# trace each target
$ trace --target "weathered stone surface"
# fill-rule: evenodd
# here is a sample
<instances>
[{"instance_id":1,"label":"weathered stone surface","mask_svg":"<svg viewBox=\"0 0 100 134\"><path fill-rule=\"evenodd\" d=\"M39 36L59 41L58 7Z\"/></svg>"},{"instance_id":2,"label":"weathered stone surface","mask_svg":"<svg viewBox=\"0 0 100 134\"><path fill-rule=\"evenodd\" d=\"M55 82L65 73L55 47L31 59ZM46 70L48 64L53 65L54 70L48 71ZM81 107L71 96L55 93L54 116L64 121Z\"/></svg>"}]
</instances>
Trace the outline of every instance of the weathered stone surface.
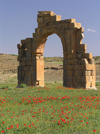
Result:
<instances>
[{"instance_id":1,"label":"weathered stone surface","mask_svg":"<svg viewBox=\"0 0 100 134\"><path fill-rule=\"evenodd\" d=\"M44 58L43 60L44 50L45 44L48 36L54 33L58 35L61 40L63 48L63 54L64 58L63 63L63 86L70 87L74 86L76 88L80 87L87 88L95 88L95 79L96 75L95 66L92 56L92 53L87 53L87 46L86 44L82 44L82 40L84 37L83 33L85 28L81 27L81 23L76 23L76 19L71 19L61 20L61 16L59 15L54 15L56 14L52 12L54 11L38 11L37 19L38 25L39 26L35 29L35 33L33 33L33 38L27 38L23 40L21 40L21 44L17 44L18 52L19 56L18 57L19 64L18 71L18 85L22 84L20 83L24 83L30 86L44 86ZM54 67L50 69L59 69Z\"/></svg>"}]
</instances>

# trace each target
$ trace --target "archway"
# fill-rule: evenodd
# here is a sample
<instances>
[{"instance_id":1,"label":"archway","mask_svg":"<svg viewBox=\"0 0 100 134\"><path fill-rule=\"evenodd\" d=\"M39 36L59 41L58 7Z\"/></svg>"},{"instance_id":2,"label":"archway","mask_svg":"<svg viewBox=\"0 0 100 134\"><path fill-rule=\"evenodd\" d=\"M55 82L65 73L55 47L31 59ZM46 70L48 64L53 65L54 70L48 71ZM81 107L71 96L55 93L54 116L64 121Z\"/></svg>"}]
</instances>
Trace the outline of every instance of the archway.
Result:
<instances>
[{"instance_id":1,"label":"archway","mask_svg":"<svg viewBox=\"0 0 100 134\"><path fill-rule=\"evenodd\" d=\"M41 86L44 86L44 58L43 60L44 50L45 44L47 40L47 37L55 33L57 36L58 34L58 36L61 40L62 46L64 51L65 47L64 49L64 43L65 45L64 39L62 35L57 29L53 28L47 28L49 29L44 29L42 32L41 36L36 38L38 38L38 41L36 41L37 45L36 44L36 49L35 53L32 53L35 55L37 59L36 60L36 76L37 84L38 86L40 82Z\"/></svg>"},{"instance_id":2,"label":"archway","mask_svg":"<svg viewBox=\"0 0 100 134\"><path fill-rule=\"evenodd\" d=\"M49 28L48 33L44 33L41 38L41 39L38 44L37 50L38 54L38 55L36 56L40 58L37 58L37 72L36 70L37 74L37 78L36 76L37 81L39 81L37 84L41 83L40 82L44 84L43 85L45 84L43 83L44 81L45 78L43 74L44 74L44 66L42 65L46 64L44 62L44 57L43 59L44 53L45 45L47 41L47 38L52 35L55 34L57 35L59 39L61 39L56 33L59 31L55 29L50 29ZM63 45L61 40L62 49L63 50ZM54 31L56 32L51 32ZM52 51L51 54L52 56ZM63 53L63 51L61 52ZM39 54L40 52L40 56ZM56 70L55 72L57 72ZM52 48L53 50L53 47ZM59 70L58 71L59 73Z\"/></svg>"},{"instance_id":3,"label":"archway","mask_svg":"<svg viewBox=\"0 0 100 134\"><path fill-rule=\"evenodd\" d=\"M60 15L56 15L51 11L39 11L37 17L38 26L35 30L35 33L33 33L33 38L26 38L25 40L21 40L21 44L18 44L19 53L18 62L19 60L18 75L18 85L22 84L20 83L24 83L29 86L33 85L34 86L44 86L44 75L43 77L44 71L44 62L43 58L45 42L46 42L48 36L55 33L57 35L58 35L61 40L63 48L63 86L69 87L73 86L74 87L93 88L95 88L95 65L93 61L92 54L93 53L87 53L86 50L86 44L82 44L82 39L84 38L83 34L84 30L80 23L76 23L76 20L74 19L61 20L61 16Z\"/></svg>"}]
</instances>

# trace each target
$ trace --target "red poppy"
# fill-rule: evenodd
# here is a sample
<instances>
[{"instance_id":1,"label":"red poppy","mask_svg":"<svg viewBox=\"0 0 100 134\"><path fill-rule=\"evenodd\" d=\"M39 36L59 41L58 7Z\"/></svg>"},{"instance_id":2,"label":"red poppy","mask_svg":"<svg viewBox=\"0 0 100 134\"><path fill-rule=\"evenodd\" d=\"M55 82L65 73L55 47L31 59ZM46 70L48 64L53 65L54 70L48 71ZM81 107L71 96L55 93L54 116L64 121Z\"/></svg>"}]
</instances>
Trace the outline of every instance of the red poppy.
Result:
<instances>
[{"instance_id":1,"label":"red poppy","mask_svg":"<svg viewBox=\"0 0 100 134\"><path fill-rule=\"evenodd\" d=\"M9 130L11 128L6 128Z\"/></svg>"},{"instance_id":2,"label":"red poppy","mask_svg":"<svg viewBox=\"0 0 100 134\"><path fill-rule=\"evenodd\" d=\"M96 132L95 128L93 131Z\"/></svg>"},{"instance_id":3,"label":"red poppy","mask_svg":"<svg viewBox=\"0 0 100 134\"><path fill-rule=\"evenodd\" d=\"M4 133L4 130L2 130L1 133Z\"/></svg>"},{"instance_id":4,"label":"red poppy","mask_svg":"<svg viewBox=\"0 0 100 134\"><path fill-rule=\"evenodd\" d=\"M17 125L16 123L17 129L19 127L18 123Z\"/></svg>"},{"instance_id":5,"label":"red poppy","mask_svg":"<svg viewBox=\"0 0 100 134\"><path fill-rule=\"evenodd\" d=\"M26 124L23 125L26 126Z\"/></svg>"}]
</instances>

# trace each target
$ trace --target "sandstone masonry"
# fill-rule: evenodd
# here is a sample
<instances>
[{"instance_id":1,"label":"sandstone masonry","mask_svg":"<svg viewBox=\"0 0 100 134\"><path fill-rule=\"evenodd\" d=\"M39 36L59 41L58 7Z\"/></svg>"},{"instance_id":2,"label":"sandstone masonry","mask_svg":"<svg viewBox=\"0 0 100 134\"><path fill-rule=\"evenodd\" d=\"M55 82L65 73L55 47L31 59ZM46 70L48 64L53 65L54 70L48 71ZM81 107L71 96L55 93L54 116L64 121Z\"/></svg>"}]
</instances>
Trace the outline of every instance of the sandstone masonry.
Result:
<instances>
[{"instance_id":1,"label":"sandstone masonry","mask_svg":"<svg viewBox=\"0 0 100 134\"><path fill-rule=\"evenodd\" d=\"M81 27L81 23L76 23L76 19L71 19L61 20L61 16L59 15L54 15L56 14L52 12L54 11L38 11L37 19L38 25L39 26L35 29L35 33L33 33L33 38L27 38L23 40L21 40L21 44L17 45L19 57L18 58L19 63L18 70L18 85L24 83L29 86L44 86L44 62L43 57L44 53L44 49L47 38L49 36L54 33L58 35L61 40L63 48L63 86L68 87L72 87L79 88L77 87L88 88L95 88L96 68L92 57L92 53L87 53L87 46L86 44L82 44L82 40L84 37L83 33L85 28Z\"/></svg>"}]
</instances>

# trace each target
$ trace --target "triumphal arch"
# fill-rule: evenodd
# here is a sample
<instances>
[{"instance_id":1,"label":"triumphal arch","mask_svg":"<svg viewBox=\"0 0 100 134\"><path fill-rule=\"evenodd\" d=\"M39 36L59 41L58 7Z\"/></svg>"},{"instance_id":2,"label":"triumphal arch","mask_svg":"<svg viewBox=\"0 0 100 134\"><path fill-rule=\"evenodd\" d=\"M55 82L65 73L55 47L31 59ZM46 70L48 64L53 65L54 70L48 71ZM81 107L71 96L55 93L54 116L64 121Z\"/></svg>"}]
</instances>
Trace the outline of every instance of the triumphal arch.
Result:
<instances>
[{"instance_id":1,"label":"triumphal arch","mask_svg":"<svg viewBox=\"0 0 100 134\"><path fill-rule=\"evenodd\" d=\"M38 27L35 29L35 33L33 33L33 38L27 38L23 40L21 40L21 44L17 44L18 52L19 56L18 57L19 64L18 69L18 85L22 84L23 83L27 85L28 86L44 86L44 58L43 60L44 50L45 44L47 40L47 37L54 33L58 35L61 40L63 49L63 86L68 87L72 87L79 88L77 87L88 88L95 88L96 69L95 66L94 61L92 57L92 53L87 53L87 46L86 44L82 44L82 40L84 37L83 33L85 28L81 27L81 23L76 23L76 19L71 19L61 20L61 16L59 15L54 15L56 14L52 12L54 11L38 11L37 19Z\"/></svg>"}]
</instances>

